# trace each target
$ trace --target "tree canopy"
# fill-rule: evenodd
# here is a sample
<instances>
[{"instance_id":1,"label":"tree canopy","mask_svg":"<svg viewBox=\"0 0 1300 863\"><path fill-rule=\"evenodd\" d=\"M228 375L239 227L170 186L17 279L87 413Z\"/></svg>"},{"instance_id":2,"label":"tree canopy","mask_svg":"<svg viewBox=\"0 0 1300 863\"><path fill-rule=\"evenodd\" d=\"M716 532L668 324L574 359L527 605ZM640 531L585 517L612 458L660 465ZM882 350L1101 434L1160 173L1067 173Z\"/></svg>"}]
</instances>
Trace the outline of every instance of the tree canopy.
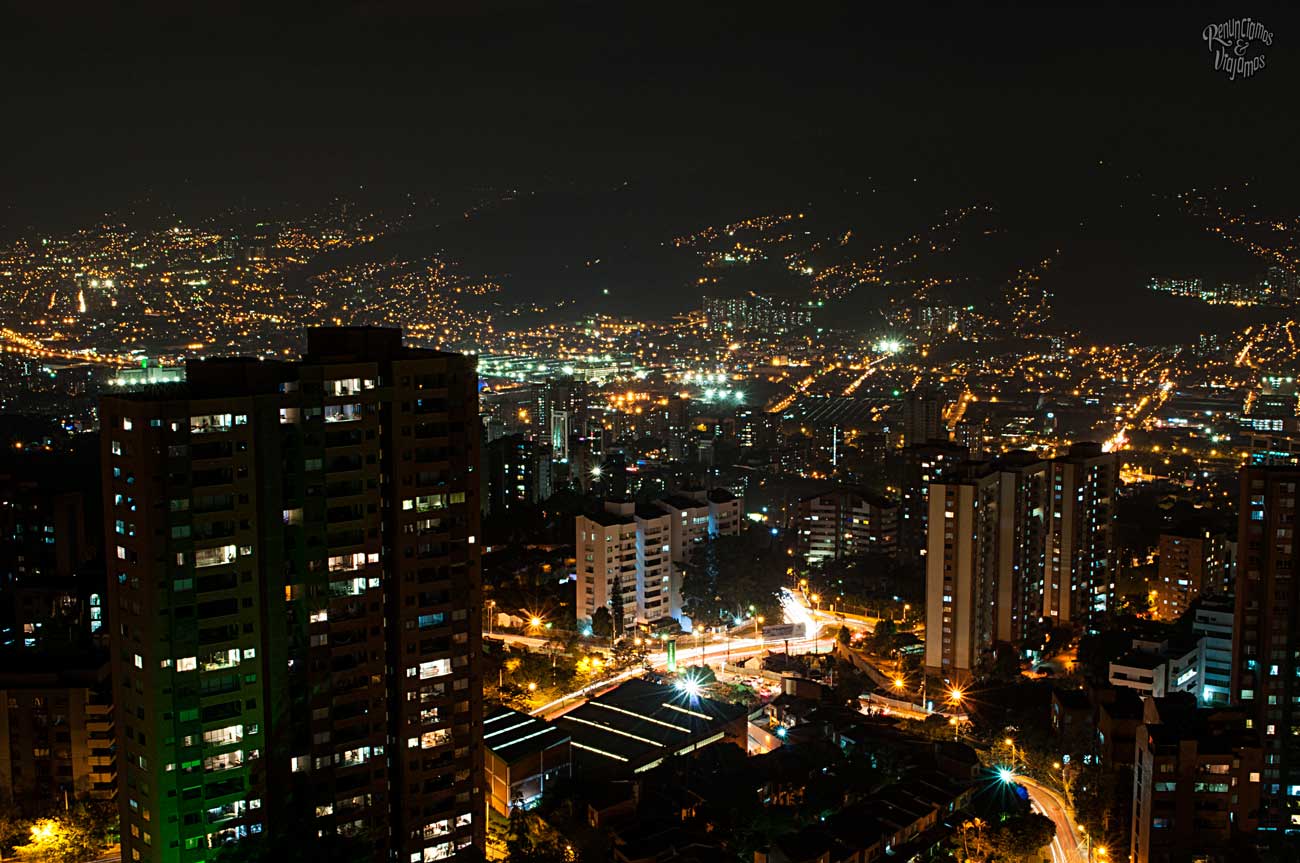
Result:
<instances>
[{"instance_id":1,"label":"tree canopy","mask_svg":"<svg viewBox=\"0 0 1300 863\"><path fill-rule=\"evenodd\" d=\"M756 545L744 536L718 536L697 545L686 565L682 591L686 613L695 621L703 625L714 625L748 617L752 605L754 613L765 615L775 621L780 608L780 594L787 581L787 560L772 549Z\"/></svg>"}]
</instances>

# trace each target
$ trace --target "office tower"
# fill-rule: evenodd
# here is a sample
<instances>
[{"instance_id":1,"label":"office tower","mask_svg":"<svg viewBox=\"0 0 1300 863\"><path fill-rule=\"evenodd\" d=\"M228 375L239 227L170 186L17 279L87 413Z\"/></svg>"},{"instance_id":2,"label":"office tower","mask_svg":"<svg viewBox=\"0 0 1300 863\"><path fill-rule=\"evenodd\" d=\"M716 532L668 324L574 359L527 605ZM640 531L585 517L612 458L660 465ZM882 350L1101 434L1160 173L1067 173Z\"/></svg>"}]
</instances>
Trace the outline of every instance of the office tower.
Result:
<instances>
[{"instance_id":1,"label":"office tower","mask_svg":"<svg viewBox=\"0 0 1300 863\"><path fill-rule=\"evenodd\" d=\"M797 546L796 553L810 564L830 559L846 559L869 553L893 555L897 553L899 509L893 501L852 489L836 489L821 494L803 498L798 501L794 525Z\"/></svg>"},{"instance_id":2,"label":"office tower","mask_svg":"<svg viewBox=\"0 0 1300 863\"><path fill-rule=\"evenodd\" d=\"M570 412L563 410L554 410L549 417L549 443L555 458L560 461L567 461L570 432Z\"/></svg>"},{"instance_id":3,"label":"office tower","mask_svg":"<svg viewBox=\"0 0 1300 863\"><path fill-rule=\"evenodd\" d=\"M1105 453L1097 443L1077 443L1070 446L1066 455L1052 460L1051 516L1046 559L1047 569L1042 616L1091 628L1110 608L1114 590L1117 566L1113 527L1115 503L1114 494L1118 479L1118 461L1114 453Z\"/></svg>"},{"instance_id":4,"label":"office tower","mask_svg":"<svg viewBox=\"0 0 1300 863\"><path fill-rule=\"evenodd\" d=\"M110 666L101 652L74 658L24 655L21 662L5 662L6 669L0 672L0 745L0 810L36 816L79 800L111 800L117 787L113 708L111 699Z\"/></svg>"},{"instance_id":5,"label":"office tower","mask_svg":"<svg viewBox=\"0 0 1300 863\"><path fill-rule=\"evenodd\" d=\"M641 506L627 501L607 500L600 512L576 517L577 598L576 613L580 621L590 622L596 610L603 607L609 609L617 627L626 632L638 624L655 625L680 616L680 586L673 582L679 578L672 565L671 550L672 527L670 514L654 506Z\"/></svg>"},{"instance_id":6,"label":"office tower","mask_svg":"<svg viewBox=\"0 0 1300 863\"><path fill-rule=\"evenodd\" d=\"M1179 532L1161 534L1159 541L1159 558L1156 577L1150 591L1154 619L1173 622L1187 611L1193 601L1202 594L1221 594L1227 591L1226 577L1230 564L1228 545L1225 535L1205 529L1190 529Z\"/></svg>"},{"instance_id":7,"label":"office tower","mask_svg":"<svg viewBox=\"0 0 1300 863\"><path fill-rule=\"evenodd\" d=\"M928 517L928 495L930 484L937 481L949 468L969 458L966 446L947 442L933 441L905 447L891 455L892 480L899 493L898 544L900 555L907 559L922 560L926 552L926 528Z\"/></svg>"},{"instance_id":8,"label":"office tower","mask_svg":"<svg viewBox=\"0 0 1300 863\"><path fill-rule=\"evenodd\" d=\"M1296 551L1296 494L1300 470L1287 467L1246 467L1241 472L1238 537L1239 555L1235 593L1232 687L1233 699L1246 713L1263 742L1265 758L1261 790L1260 829L1271 831L1300 831L1300 754L1294 745L1300 730L1300 658L1300 599L1293 586Z\"/></svg>"},{"instance_id":9,"label":"office tower","mask_svg":"<svg viewBox=\"0 0 1300 863\"><path fill-rule=\"evenodd\" d=\"M1265 759L1255 733L1248 728L1242 715L1231 711L1198 709L1188 696L1144 699L1142 724L1137 728L1129 861L1133 863L1171 863L1182 860L1230 859L1239 849L1233 842L1263 826L1259 817L1261 797L1260 778ZM1111 859L1119 857L1112 849Z\"/></svg>"},{"instance_id":10,"label":"office tower","mask_svg":"<svg viewBox=\"0 0 1300 863\"><path fill-rule=\"evenodd\" d=\"M214 847L257 833L308 829L357 836L374 849L375 860L442 859L484 841L478 547L479 432L474 358L403 347L397 329L310 329L305 354L297 363L237 359L189 363L186 383L106 398L101 405L115 707L118 719L122 860L190 861L209 858Z\"/></svg>"},{"instance_id":11,"label":"office tower","mask_svg":"<svg viewBox=\"0 0 1300 863\"><path fill-rule=\"evenodd\" d=\"M556 459L563 460L568 458L568 441L571 433L583 428L587 415L588 383L569 376L549 379L537 389L536 405L537 427L549 443Z\"/></svg>"},{"instance_id":12,"label":"office tower","mask_svg":"<svg viewBox=\"0 0 1300 863\"><path fill-rule=\"evenodd\" d=\"M545 500L551 493L551 461L548 448L523 435L516 434L498 438L487 445L485 458L488 489L488 511L494 514L504 514L517 505L535 503Z\"/></svg>"},{"instance_id":13,"label":"office tower","mask_svg":"<svg viewBox=\"0 0 1300 863\"><path fill-rule=\"evenodd\" d=\"M904 447L948 438L947 429L942 426L943 399L939 392L929 387L908 391L904 396L902 407L902 441Z\"/></svg>"}]
</instances>

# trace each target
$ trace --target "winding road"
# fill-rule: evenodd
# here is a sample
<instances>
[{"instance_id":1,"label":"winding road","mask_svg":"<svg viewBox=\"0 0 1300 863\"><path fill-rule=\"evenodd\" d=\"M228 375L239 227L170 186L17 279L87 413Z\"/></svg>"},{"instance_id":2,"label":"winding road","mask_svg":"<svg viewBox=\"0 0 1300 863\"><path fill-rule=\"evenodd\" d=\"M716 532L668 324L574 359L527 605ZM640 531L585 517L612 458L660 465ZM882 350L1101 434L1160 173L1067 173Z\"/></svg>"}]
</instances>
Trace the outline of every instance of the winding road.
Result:
<instances>
[{"instance_id":1,"label":"winding road","mask_svg":"<svg viewBox=\"0 0 1300 863\"><path fill-rule=\"evenodd\" d=\"M1032 810L1049 818L1056 826L1056 833L1049 847L1053 863L1086 863L1087 857L1084 851L1084 840L1077 827L1069 816L1067 806L1060 794L1028 777L1020 776L1016 779L1028 792Z\"/></svg>"}]
</instances>

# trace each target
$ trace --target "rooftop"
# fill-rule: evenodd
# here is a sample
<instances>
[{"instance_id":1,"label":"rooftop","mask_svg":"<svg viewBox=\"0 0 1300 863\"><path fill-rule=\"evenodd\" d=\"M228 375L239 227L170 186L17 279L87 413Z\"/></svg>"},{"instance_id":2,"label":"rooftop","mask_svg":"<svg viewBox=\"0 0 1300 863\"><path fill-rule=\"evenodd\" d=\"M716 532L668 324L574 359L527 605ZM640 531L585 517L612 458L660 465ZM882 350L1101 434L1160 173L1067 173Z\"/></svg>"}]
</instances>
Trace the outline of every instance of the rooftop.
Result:
<instances>
[{"instance_id":1,"label":"rooftop","mask_svg":"<svg viewBox=\"0 0 1300 863\"><path fill-rule=\"evenodd\" d=\"M743 707L689 695L674 688L634 678L558 718L555 724L571 736L576 758L591 756L594 762L607 761L606 766L633 769L688 750L721 733L726 725L746 715Z\"/></svg>"},{"instance_id":2,"label":"rooftop","mask_svg":"<svg viewBox=\"0 0 1300 863\"><path fill-rule=\"evenodd\" d=\"M570 741L568 735L546 721L507 707L502 706L495 709L484 720L483 737L486 747L494 755L508 764L515 763L531 755Z\"/></svg>"}]
</instances>

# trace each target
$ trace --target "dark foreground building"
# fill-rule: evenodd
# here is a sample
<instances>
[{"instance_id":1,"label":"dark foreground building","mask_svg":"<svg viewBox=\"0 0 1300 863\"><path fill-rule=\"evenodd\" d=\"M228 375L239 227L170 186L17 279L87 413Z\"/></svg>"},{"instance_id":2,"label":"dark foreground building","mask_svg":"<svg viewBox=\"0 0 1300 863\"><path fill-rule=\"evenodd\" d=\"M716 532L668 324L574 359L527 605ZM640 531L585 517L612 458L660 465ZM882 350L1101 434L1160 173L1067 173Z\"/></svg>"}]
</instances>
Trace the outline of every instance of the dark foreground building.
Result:
<instances>
[{"instance_id":1,"label":"dark foreground building","mask_svg":"<svg viewBox=\"0 0 1300 863\"><path fill-rule=\"evenodd\" d=\"M1300 595L1295 591L1297 492L1300 470L1290 467L1250 467L1242 470L1239 512L1239 558L1236 581L1232 655L1231 698L1246 712L1256 733L1260 734L1264 750L1259 828L1267 833L1300 833L1300 700Z\"/></svg>"},{"instance_id":2,"label":"dark foreground building","mask_svg":"<svg viewBox=\"0 0 1300 863\"><path fill-rule=\"evenodd\" d=\"M232 359L189 363L186 381L102 400L101 411L115 707L118 719L122 860L196 861L213 858L214 848L256 833L333 832L358 837L374 848L376 860L424 861L446 859L484 840L480 618L477 381L473 357L403 347L397 329L311 329L306 353L297 363Z\"/></svg>"}]
</instances>

